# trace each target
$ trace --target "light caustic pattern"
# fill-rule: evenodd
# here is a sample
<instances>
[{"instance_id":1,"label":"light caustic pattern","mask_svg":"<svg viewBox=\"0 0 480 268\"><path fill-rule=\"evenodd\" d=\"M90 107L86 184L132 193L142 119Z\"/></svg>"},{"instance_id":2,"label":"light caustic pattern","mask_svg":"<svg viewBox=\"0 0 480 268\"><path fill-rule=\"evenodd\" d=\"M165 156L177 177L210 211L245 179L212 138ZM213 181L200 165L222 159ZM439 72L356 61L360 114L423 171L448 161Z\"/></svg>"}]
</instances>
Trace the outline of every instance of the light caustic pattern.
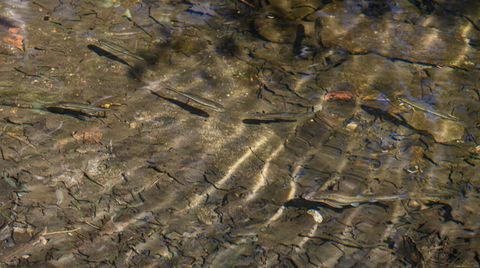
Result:
<instances>
[{"instance_id":1,"label":"light caustic pattern","mask_svg":"<svg viewBox=\"0 0 480 268\"><path fill-rule=\"evenodd\" d=\"M371 194L395 194L423 189L435 190L442 183L453 187L475 168L475 159L468 159L471 143L465 143L465 154L436 141L391 117L400 111L376 108L361 102L363 95L378 97L383 94L393 98L397 92L410 96L450 93L439 90L427 91L425 85L454 89L461 82L465 90L455 95L454 101L470 99L476 81L463 68L470 68L465 59L472 57L472 46L454 47L457 55L442 63L413 51L400 55L396 31L398 21L379 17L375 21L378 30L364 29L368 16L348 14L356 10L349 1L331 3L319 16L324 44L311 59L300 59L291 54L291 44L267 42L251 35L247 23L229 21L229 29L207 18L218 16L212 6L193 1L173 18L164 17L177 8L164 1L160 7L134 9L123 3L134 15L127 25L110 10L100 9L91 14L91 3L75 5L62 1L49 4L35 7L36 17L47 30L34 32L38 35L56 33L69 51L78 50L86 53L63 54L70 73L66 76L73 85L97 85L80 92L67 86L61 94L90 100L118 94L118 102L124 104L104 118L82 122L56 114L45 121L33 122L9 118L8 134L20 143L12 145L2 141L2 165L15 179L4 176L6 189L14 192L2 193L2 205L14 203L2 219L10 219L0 231L0 236L8 246L0 259L9 264L47 259L52 265L65 266L81 263L87 265L121 265L205 266L220 267L239 265L271 267L284 266L352 266L368 259L375 267L389 262L392 266L413 262L410 255L401 255L408 236L423 241L415 232L423 223L424 213L431 213L433 219L442 218L450 209L458 220L448 222L448 227L476 229L455 203L447 210L444 204L420 204L410 208L408 202L345 204L343 208L334 208L319 202L312 204L298 198L307 194L330 192L348 195ZM126 33L137 31L139 38L121 43L128 48L140 44L160 55L158 66L127 64L97 55L90 43L77 42L79 36L105 37L105 20L117 22L108 31L125 28ZM241 120L253 112L305 111L312 108L317 115L294 122L249 123ZM435 47L446 40L436 21L425 18L422 23L433 27L402 24L405 29L417 29L419 40L435 54ZM164 89L168 85L180 91L221 102L226 111L220 114ZM152 71L154 80L120 80L131 67ZM324 92L351 91L357 102L322 101ZM18 9L6 5L5 11L24 26L19 11L31 9L29 2L17 1ZM169 40L157 52L145 32L150 33L166 32L158 40ZM417 250L441 246L434 231L431 245L406 245ZM468 23L459 28L461 38L471 38L474 26ZM82 15L78 23L87 23L87 33L67 17L72 13ZM41 229L78 231L65 232L41 239ZM237 50L228 37L244 30L245 43L238 37ZM35 43L50 58L60 50ZM439 234L447 227L445 222L428 221ZM323 216L323 222L317 222L306 212L314 208ZM44 20L51 17L61 19L67 30ZM456 112L465 117L479 109L471 106ZM28 56L10 67L30 64ZM159 21L165 22L169 31L158 31ZM22 235L39 234L22 244ZM59 82L55 73L41 77ZM365 31L360 40L351 33ZM473 137L477 130L465 123ZM39 15L45 7L51 13ZM356 127L353 131L346 128L349 123ZM396 244L394 249L388 248L387 242ZM70 38L71 29L79 30ZM60 116L62 124L53 124ZM152 97L150 89L160 94Z\"/></svg>"}]
</instances>

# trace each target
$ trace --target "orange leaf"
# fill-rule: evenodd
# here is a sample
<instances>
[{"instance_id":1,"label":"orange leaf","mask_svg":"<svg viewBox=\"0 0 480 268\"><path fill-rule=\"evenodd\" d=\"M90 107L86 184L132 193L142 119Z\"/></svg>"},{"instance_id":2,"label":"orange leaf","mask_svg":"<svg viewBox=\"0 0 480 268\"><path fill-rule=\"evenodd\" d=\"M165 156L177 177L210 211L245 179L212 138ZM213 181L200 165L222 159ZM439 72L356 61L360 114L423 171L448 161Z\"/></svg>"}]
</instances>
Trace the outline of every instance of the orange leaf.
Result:
<instances>
[{"instance_id":1,"label":"orange leaf","mask_svg":"<svg viewBox=\"0 0 480 268\"><path fill-rule=\"evenodd\" d=\"M9 45L11 45L23 51L24 46L23 42L24 38L23 35L20 34L20 28L9 28L9 31L8 29L9 36L3 38L3 42Z\"/></svg>"},{"instance_id":2,"label":"orange leaf","mask_svg":"<svg viewBox=\"0 0 480 268\"><path fill-rule=\"evenodd\" d=\"M18 34L20 30L20 28L9 28L8 31L10 34Z\"/></svg>"},{"instance_id":3,"label":"orange leaf","mask_svg":"<svg viewBox=\"0 0 480 268\"><path fill-rule=\"evenodd\" d=\"M351 92L345 91L333 91L335 92L330 92L326 94L325 93L324 100L326 101L335 100L344 101L348 101L352 99L353 99L353 95Z\"/></svg>"}]
</instances>

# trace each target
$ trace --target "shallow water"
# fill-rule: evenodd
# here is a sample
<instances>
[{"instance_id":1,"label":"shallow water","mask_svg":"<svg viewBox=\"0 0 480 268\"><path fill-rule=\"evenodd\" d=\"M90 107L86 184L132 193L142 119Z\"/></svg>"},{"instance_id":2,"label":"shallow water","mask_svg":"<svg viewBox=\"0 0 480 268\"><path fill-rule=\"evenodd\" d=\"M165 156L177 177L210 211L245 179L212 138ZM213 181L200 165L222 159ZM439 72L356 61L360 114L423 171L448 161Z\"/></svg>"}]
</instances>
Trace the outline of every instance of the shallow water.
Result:
<instances>
[{"instance_id":1,"label":"shallow water","mask_svg":"<svg viewBox=\"0 0 480 268\"><path fill-rule=\"evenodd\" d=\"M476 267L480 265L479 223L480 107L479 74L480 4L475 1L388 0L384 1L250 1L23 1L0 1L0 110L1 114L0 165L0 262L4 265L86 266L233 267L316 267L439 266ZM106 40L125 49L116 50L98 40ZM63 103L62 109L44 109L58 103Z\"/></svg>"}]
</instances>

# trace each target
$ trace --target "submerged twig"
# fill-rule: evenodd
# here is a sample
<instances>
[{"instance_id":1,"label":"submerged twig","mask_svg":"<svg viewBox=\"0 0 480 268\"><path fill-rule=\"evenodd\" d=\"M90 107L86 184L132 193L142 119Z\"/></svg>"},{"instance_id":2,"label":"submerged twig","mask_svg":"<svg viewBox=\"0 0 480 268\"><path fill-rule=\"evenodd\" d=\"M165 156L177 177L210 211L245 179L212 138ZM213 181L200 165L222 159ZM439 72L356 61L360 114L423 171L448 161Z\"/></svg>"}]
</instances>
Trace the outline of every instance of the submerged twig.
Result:
<instances>
[{"instance_id":1,"label":"submerged twig","mask_svg":"<svg viewBox=\"0 0 480 268\"><path fill-rule=\"evenodd\" d=\"M239 0L240 2L252 8L256 8L255 5L254 5L246 0Z\"/></svg>"},{"instance_id":2,"label":"submerged twig","mask_svg":"<svg viewBox=\"0 0 480 268\"><path fill-rule=\"evenodd\" d=\"M82 228L79 228L81 227L77 228L69 230L60 231L50 232L46 232L46 228L43 234L42 232L42 236L50 235L61 234L66 234L79 231Z\"/></svg>"},{"instance_id":3,"label":"submerged twig","mask_svg":"<svg viewBox=\"0 0 480 268\"><path fill-rule=\"evenodd\" d=\"M106 187L102 184L98 182L91 177L85 172L84 173L84 177L88 179L88 180L101 187L101 188L105 188Z\"/></svg>"},{"instance_id":4,"label":"submerged twig","mask_svg":"<svg viewBox=\"0 0 480 268\"><path fill-rule=\"evenodd\" d=\"M101 230L101 227L98 226L91 223L87 221L84 221L84 223L98 230Z\"/></svg>"},{"instance_id":5,"label":"submerged twig","mask_svg":"<svg viewBox=\"0 0 480 268\"><path fill-rule=\"evenodd\" d=\"M22 138L17 136L12 133L8 132L4 132L4 134L16 140L21 142L34 149L36 149L36 147L28 141L23 139Z\"/></svg>"}]
</instances>

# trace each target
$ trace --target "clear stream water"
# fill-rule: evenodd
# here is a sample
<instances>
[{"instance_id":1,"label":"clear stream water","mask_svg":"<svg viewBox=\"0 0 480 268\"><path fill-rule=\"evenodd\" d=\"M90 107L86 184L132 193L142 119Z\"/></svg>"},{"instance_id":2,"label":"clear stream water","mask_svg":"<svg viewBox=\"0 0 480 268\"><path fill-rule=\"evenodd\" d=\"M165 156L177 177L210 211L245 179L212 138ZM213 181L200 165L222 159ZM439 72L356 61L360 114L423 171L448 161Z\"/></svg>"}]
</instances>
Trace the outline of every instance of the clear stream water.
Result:
<instances>
[{"instance_id":1,"label":"clear stream water","mask_svg":"<svg viewBox=\"0 0 480 268\"><path fill-rule=\"evenodd\" d=\"M413 0L284 1L280 0L182 1L0 1L0 263L5 266L80 267L306 267L478 267L480 263L480 176L480 1Z\"/></svg>"}]
</instances>

